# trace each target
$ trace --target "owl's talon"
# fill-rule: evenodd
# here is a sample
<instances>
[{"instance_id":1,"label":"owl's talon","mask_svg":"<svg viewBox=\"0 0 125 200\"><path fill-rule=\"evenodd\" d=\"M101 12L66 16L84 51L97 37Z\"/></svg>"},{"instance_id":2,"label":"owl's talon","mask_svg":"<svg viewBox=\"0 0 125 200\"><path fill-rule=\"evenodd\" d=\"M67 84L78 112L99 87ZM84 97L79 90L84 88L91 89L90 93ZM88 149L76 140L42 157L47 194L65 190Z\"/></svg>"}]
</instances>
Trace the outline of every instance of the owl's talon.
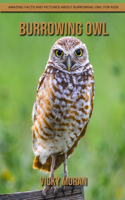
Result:
<instances>
[{"instance_id":1,"label":"owl's talon","mask_svg":"<svg viewBox=\"0 0 125 200\"><path fill-rule=\"evenodd\" d=\"M42 195L44 199L45 200L46 200L45 195L42 194Z\"/></svg>"},{"instance_id":2,"label":"owl's talon","mask_svg":"<svg viewBox=\"0 0 125 200\"><path fill-rule=\"evenodd\" d=\"M56 199L57 195L57 191L56 190L54 200Z\"/></svg>"},{"instance_id":3,"label":"owl's talon","mask_svg":"<svg viewBox=\"0 0 125 200\"><path fill-rule=\"evenodd\" d=\"M72 185L72 189L71 193L73 193L75 186L76 185Z\"/></svg>"},{"instance_id":4,"label":"owl's talon","mask_svg":"<svg viewBox=\"0 0 125 200\"><path fill-rule=\"evenodd\" d=\"M63 185L62 186L61 185L62 191L65 197L65 186Z\"/></svg>"},{"instance_id":5,"label":"owl's talon","mask_svg":"<svg viewBox=\"0 0 125 200\"><path fill-rule=\"evenodd\" d=\"M54 191L55 196L54 199L55 200L57 196L58 189L56 185L53 185L52 187Z\"/></svg>"},{"instance_id":6,"label":"owl's talon","mask_svg":"<svg viewBox=\"0 0 125 200\"><path fill-rule=\"evenodd\" d=\"M42 197L43 195L44 200L47 198L45 198L46 196L46 192L52 187L47 185L46 185L42 192Z\"/></svg>"}]
</instances>

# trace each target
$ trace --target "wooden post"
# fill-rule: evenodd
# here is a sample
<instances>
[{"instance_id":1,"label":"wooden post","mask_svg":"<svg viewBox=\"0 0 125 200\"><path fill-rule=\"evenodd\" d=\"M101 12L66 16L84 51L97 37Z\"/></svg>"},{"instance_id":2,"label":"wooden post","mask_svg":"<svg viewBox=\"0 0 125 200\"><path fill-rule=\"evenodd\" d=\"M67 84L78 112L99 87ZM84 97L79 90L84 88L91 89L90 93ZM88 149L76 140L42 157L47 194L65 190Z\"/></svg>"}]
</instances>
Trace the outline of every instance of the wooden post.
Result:
<instances>
[{"instance_id":1,"label":"wooden post","mask_svg":"<svg viewBox=\"0 0 125 200\"><path fill-rule=\"evenodd\" d=\"M0 200L28 200L26 199L31 200L42 200L44 199L42 195L42 190L40 190L36 191L21 192L9 194L4 194L0 195ZM72 187L70 186L66 186L65 193L65 197L64 195L61 188L58 188L58 192L57 195L56 200L84 200L84 195L83 186L78 185L80 186L75 186L73 193L71 193ZM54 196L53 189L51 189L47 192L46 199L47 200L53 200L54 198Z\"/></svg>"}]
</instances>

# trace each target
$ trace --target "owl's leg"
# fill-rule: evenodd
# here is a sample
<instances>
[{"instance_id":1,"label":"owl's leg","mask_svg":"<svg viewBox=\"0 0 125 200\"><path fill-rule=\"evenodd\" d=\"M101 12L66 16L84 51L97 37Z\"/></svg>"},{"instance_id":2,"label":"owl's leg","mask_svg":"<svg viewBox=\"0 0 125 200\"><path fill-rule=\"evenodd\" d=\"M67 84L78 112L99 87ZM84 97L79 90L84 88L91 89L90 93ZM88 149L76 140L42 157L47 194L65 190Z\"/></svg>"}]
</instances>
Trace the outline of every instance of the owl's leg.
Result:
<instances>
[{"instance_id":1,"label":"owl's leg","mask_svg":"<svg viewBox=\"0 0 125 200\"><path fill-rule=\"evenodd\" d=\"M54 189L55 197L56 199L57 193L57 186L55 185L51 186L53 185L46 185L43 191L42 190L42 194L45 200L45 197L48 190L52 187ZM55 166L56 154L53 154L52 157L51 169L50 174L50 178L54 178L54 170Z\"/></svg>"},{"instance_id":2,"label":"owl's leg","mask_svg":"<svg viewBox=\"0 0 125 200\"><path fill-rule=\"evenodd\" d=\"M53 154L52 157L52 161L51 168L50 177L53 177L54 179L54 170L55 166L56 154ZM58 186L54 185L51 187L54 189L55 197L56 199L57 193L57 187Z\"/></svg>"},{"instance_id":3,"label":"owl's leg","mask_svg":"<svg viewBox=\"0 0 125 200\"><path fill-rule=\"evenodd\" d=\"M67 153L65 153L64 156L64 177L68 177L67 162Z\"/></svg>"},{"instance_id":4,"label":"owl's leg","mask_svg":"<svg viewBox=\"0 0 125 200\"><path fill-rule=\"evenodd\" d=\"M64 178L68 177L67 163L67 153L64 153ZM65 195L64 189L65 191L65 185L62 184L62 191L64 195Z\"/></svg>"}]
</instances>

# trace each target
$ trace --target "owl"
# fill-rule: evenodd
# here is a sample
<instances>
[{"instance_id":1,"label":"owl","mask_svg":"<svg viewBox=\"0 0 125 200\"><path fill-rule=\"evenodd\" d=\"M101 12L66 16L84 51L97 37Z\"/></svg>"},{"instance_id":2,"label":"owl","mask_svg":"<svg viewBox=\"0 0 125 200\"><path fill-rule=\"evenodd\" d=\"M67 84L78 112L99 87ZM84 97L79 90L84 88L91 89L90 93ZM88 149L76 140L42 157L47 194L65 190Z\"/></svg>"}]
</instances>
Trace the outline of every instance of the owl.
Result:
<instances>
[{"instance_id":1,"label":"owl","mask_svg":"<svg viewBox=\"0 0 125 200\"><path fill-rule=\"evenodd\" d=\"M50 177L54 177L54 172L64 161L64 177L68 177L67 164L67 160L73 152L76 147L81 139L84 135L86 131L89 120L92 114L93 107L94 93L94 78L93 73L94 73L92 65L89 62L89 58L87 49L85 44L84 44L77 38L67 36L69 37L63 37L56 41L52 48L50 52L49 58L44 72L40 78L38 83L36 99L34 103L32 115L33 124L32 128L33 134L33 149L35 156L33 166L33 168L37 168L40 170L45 170L46 172L50 172ZM51 186L45 186L43 192L44 198L47 191ZM54 191L57 191L54 185Z\"/></svg>"}]
</instances>

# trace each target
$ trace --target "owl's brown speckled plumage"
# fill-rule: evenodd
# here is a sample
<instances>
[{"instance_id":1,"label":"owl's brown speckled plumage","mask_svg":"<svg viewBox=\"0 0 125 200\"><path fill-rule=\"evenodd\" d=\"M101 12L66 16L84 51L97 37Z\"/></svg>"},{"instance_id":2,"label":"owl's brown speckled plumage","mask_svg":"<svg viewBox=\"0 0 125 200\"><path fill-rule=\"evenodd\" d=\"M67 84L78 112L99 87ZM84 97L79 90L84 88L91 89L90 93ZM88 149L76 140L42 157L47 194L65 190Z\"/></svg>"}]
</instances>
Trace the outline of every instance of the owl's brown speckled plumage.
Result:
<instances>
[{"instance_id":1,"label":"owl's brown speckled plumage","mask_svg":"<svg viewBox=\"0 0 125 200\"><path fill-rule=\"evenodd\" d=\"M56 169L61 165L64 160L64 154L67 154L67 158L72 154L75 148L78 144L80 140L84 135L90 118L92 113L93 108L94 92L94 84L93 69L91 64L89 64L88 53L86 46L81 41L74 37L63 37L56 42L52 48L50 54L49 59L44 72L42 76L40 77L37 90L37 94L33 109L33 124L32 128L33 132L33 149L35 156L33 167L42 170L49 172L51 168L52 155L56 155L55 160L55 165L54 169ZM60 57L56 56L55 51L59 49L63 53ZM82 49L82 55L80 56L75 53L78 49ZM70 65L70 71L67 66L67 65Z\"/></svg>"}]
</instances>

